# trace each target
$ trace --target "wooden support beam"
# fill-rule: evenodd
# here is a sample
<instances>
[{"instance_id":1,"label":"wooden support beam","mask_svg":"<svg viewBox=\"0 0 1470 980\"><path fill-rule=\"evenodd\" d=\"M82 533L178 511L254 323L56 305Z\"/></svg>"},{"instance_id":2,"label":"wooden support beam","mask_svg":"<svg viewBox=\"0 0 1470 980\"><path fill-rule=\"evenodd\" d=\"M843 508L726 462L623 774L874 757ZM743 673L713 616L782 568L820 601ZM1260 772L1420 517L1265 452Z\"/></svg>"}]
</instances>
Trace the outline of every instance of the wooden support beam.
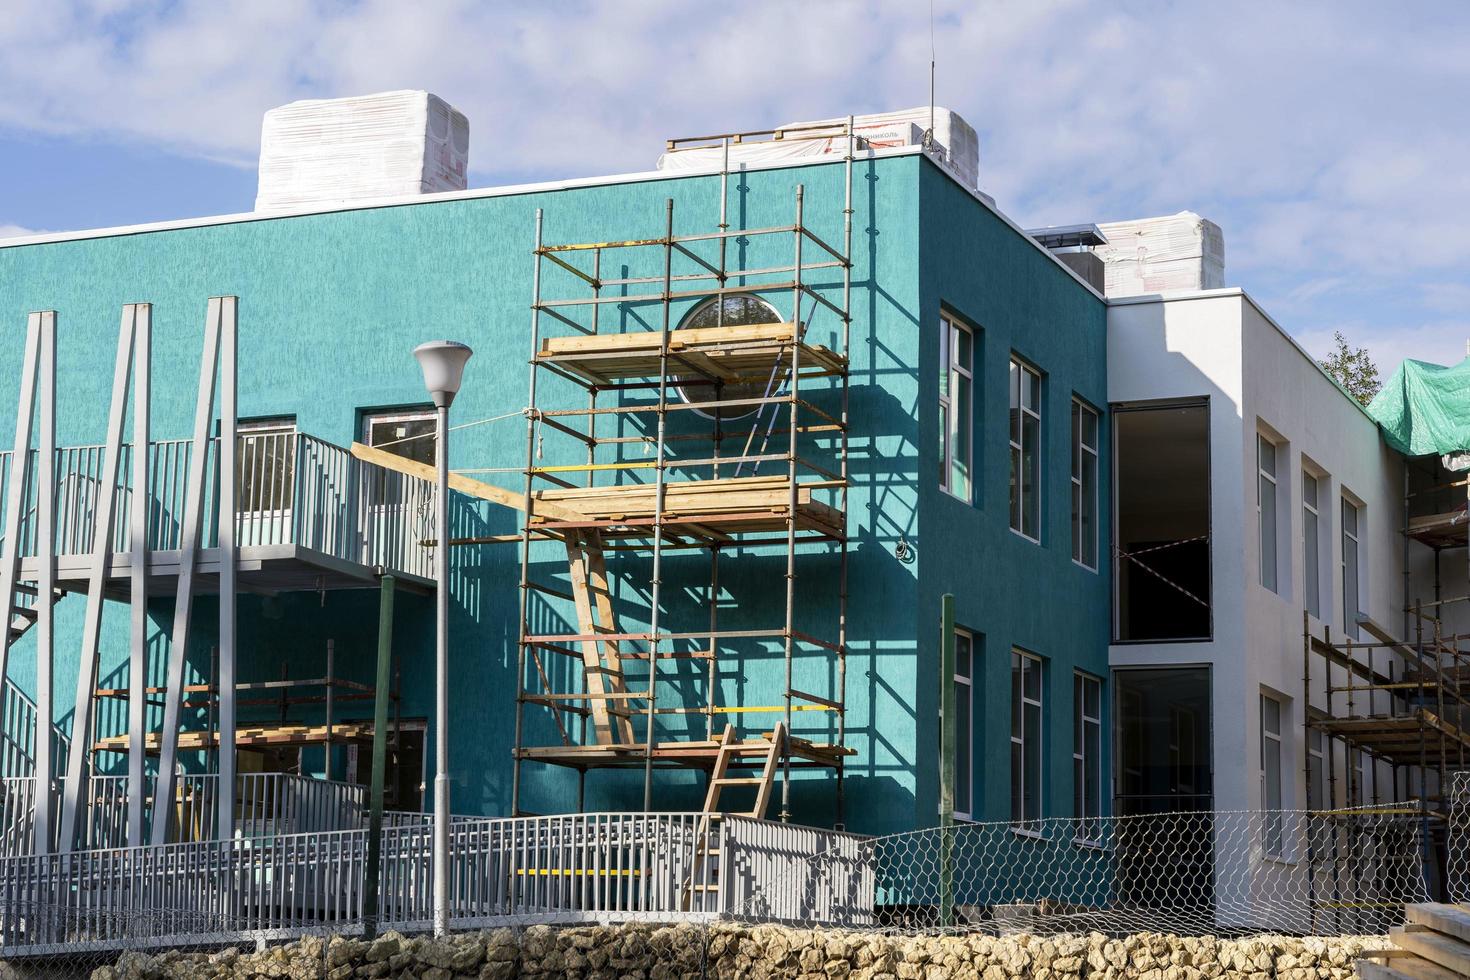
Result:
<instances>
[{"instance_id":1,"label":"wooden support beam","mask_svg":"<svg viewBox=\"0 0 1470 980\"><path fill-rule=\"evenodd\" d=\"M354 457L383 468L432 482L437 479L435 468L385 451L354 442L350 451ZM518 511L525 511L525 499L523 494L501 488L452 472L448 475L450 489ZM578 521L584 519L585 515L568 507L538 500L533 505L533 512L538 516L559 520Z\"/></svg>"}]
</instances>

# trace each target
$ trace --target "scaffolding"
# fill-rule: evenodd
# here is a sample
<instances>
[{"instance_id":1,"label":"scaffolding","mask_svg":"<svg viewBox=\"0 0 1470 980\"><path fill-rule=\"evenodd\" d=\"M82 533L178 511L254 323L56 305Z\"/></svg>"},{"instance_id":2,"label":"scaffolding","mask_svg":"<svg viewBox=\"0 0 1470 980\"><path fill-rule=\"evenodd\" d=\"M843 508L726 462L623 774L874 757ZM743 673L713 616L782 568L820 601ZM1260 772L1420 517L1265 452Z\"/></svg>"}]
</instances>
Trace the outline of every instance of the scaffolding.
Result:
<instances>
[{"instance_id":1,"label":"scaffolding","mask_svg":"<svg viewBox=\"0 0 1470 980\"><path fill-rule=\"evenodd\" d=\"M1467 480L1445 480L1443 467L1436 459L1429 474L1416 473L1411 459L1405 474L1402 551L1405 603L1401 637L1362 613L1350 622L1355 629L1336 634L1325 624L1316 636L1303 612L1303 688L1307 786L1316 788L1322 817L1337 824L1316 842L1308 864L1315 870L1319 858L1328 857L1334 878L1330 885L1333 902L1353 893L1356 882L1343 882L1340 852L1354 853L1363 814L1394 814L1417 819L1423 871L1433 891L1444 881L1445 837L1450 815L1450 790L1453 774L1470 764L1470 634L1446 626L1446 610L1470 596L1442 597L1441 552L1466 546L1465 502L1443 497L1448 490L1463 494ZM1431 549L1433 561L1433 600L1410 600L1413 585L1411 551L1414 542ZM1379 785L1379 771L1386 766L1392 775L1387 788Z\"/></svg>"},{"instance_id":2,"label":"scaffolding","mask_svg":"<svg viewBox=\"0 0 1470 980\"><path fill-rule=\"evenodd\" d=\"M830 245L805 220L804 187L795 187L791 222L771 227L731 228L728 149L737 134L701 140L725 147L716 229L676 235L674 200L665 202L662 234L651 238L553 244L544 240L542 212L536 215L526 447L520 540L520 610L512 810L522 813L522 769L528 761L576 770L580 811L589 769L642 769L644 810L652 809L655 769L705 770L708 810L724 787L756 784L759 810L779 777L780 819L789 821L792 768L815 768L834 772L838 826L843 819L848 567L847 532L853 137L851 119L846 126L803 135L846 141L842 240ZM722 555L772 559L784 552L784 598L730 591L730 577L749 585L749 570L721 579ZM783 665L775 704L745 703L746 665L779 649ZM554 723L553 744L535 744L526 708L545 709ZM720 620L726 590L745 620L757 609L764 621L732 629ZM797 684L814 661L828 684L822 693ZM817 629L805 622L813 609L834 610L836 621ZM814 319L836 327L827 346L817 342ZM542 465L549 437L562 452L556 465ZM744 717L778 715L780 723L753 727ZM615 604L640 623L633 630L620 626ZM550 547L559 552L552 564L535 559ZM739 765L756 776L725 775Z\"/></svg>"}]
</instances>

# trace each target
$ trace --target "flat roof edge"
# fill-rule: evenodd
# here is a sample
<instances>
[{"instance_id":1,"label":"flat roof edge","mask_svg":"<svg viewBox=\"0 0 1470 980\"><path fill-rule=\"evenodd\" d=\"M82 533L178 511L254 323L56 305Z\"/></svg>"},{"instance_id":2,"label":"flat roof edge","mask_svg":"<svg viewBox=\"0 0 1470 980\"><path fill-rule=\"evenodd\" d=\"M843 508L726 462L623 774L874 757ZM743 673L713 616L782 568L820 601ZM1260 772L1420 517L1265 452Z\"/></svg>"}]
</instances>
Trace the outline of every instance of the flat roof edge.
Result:
<instances>
[{"instance_id":1,"label":"flat roof edge","mask_svg":"<svg viewBox=\"0 0 1470 980\"><path fill-rule=\"evenodd\" d=\"M1107 301L1109 306L1128 306L1169 303L1219 298L1238 297L1246 303L1325 378L1376 427L1378 423L1363 404L1343 387L1341 383L1324 369L1316 358L1311 355L1254 297L1241 287L1225 287L1211 290L1192 290L1111 298Z\"/></svg>"},{"instance_id":2,"label":"flat roof edge","mask_svg":"<svg viewBox=\"0 0 1470 980\"><path fill-rule=\"evenodd\" d=\"M0 249L34 245L86 240L319 215L512 196L596 187L710 176L721 172L719 167L673 171L657 170L470 189L429 194L355 200L274 212L245 212L71 231L43 233L0 240ZM789 160L742 165L731 168L731 172L772 170L843 163L843 157L795 161ZM872 149L858 156L864 159L876 159L921 154L924 148L918 145Z\"/></svg>"}]
</instances>

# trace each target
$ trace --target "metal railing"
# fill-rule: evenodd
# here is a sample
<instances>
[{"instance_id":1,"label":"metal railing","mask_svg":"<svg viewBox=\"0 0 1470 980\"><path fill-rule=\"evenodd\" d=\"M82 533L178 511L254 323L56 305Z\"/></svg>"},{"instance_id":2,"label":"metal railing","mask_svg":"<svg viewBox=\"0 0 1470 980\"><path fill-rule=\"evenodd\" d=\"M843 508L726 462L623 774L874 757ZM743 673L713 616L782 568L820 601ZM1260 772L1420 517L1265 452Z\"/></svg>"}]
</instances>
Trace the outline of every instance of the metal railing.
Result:
<instances>
[{"instance_id":1,"label":"metal railing","mask_svg":"<svg viewBox=\"0 0 1470 980\"><path fill-rule=\"evenodd\" d=\"M861 901L865 879L859 856L861 837L734 817L711 821L699 813L630 814L613 813L500 819L456 817L451 830L451 927L628 921L712 921L742 906L740 896L760 888L762 875L797 875L820 853L844 854L821 881ZM248 938L280 938L328 929L352 934L366 923L367 830L326 832L0 859L0 956L175 945ZM383 829L379 928L426 929L432 918L432 830L426 815ZM808 906L793 902L775 910L793 920ZM852 876L851 886L843 889L839 867Z\"/></svg>"},{"instance_id":2,"label":"metal railing","mask_svg":"<svg viewBox=\"0 0 1470 980\"><path fill-rule=\"evenodd\" d=\"M292 430L242 434L238 438L236 541L241 548L293 544L338 559L424 577L432 575L432 555L422 542L432 538L432 483L356 459L346 449ZM82 556L92 551L96 509L102 494L105 447L81 446L56 449L56 556ZM180 545L182 516L187 507L187 474L194 445L188 439L150 442L148 546L155 551L176 550ZM116 521L112 550L125 553L131 546L131 446L124 443L119 460L119 484L114 488ZM211 440L206 470L201 549L217 546L218 439ZM36 454L32 450L24 483L25 504L20 536L22 557L36 556ZM8 452L0 452L0 502L10 491Z\"/></svg>"},{"instance_id":3,"label":"metal railing","mask_svg":"<svg viewBox=\"0 0 1470 980\"><path fill-rule=\"evenodd\" d=\"M6 680L0 687L0 698L3 702L3 729L0 733L0 777L30 776L34 774L37 709L35 703L10 681ZM53 757L58 767L66 757L69 741L63 729L52 723Z\"/></svg>"},{"instance_id":4,"label":"metal railing","mask_svg":"<svg viewBox=\"0 0 1470 980\"><path fill-rule=\"evenodd\" d=\"M252 838L361 829L367 825L368 787L284 773L249 773L236 776L236 818L230 836ZM84 816L79 825L76 847L86 850L121 848L127 844L128 776L92 776L89 781ZM26 855L33 852L35 786L33 777L11 777L0 780L0 856ZM182 842L197 842L212 838L217 809L219 777L215 774L180 775L175 783L176 825ZM149 776L145 794L145 824L152 818L155 779ZM59 839L51 840L52 849L59 849Z\"/></svg>"}]
</instances>

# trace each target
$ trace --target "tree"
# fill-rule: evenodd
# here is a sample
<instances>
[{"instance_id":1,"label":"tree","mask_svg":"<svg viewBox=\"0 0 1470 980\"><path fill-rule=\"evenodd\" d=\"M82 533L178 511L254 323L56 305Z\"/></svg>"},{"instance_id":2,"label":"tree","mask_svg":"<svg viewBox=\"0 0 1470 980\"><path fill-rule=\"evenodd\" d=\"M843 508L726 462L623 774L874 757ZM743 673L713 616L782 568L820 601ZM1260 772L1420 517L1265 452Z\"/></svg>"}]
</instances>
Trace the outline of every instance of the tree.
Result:
<instances>
[{"instance_id":1,"label":"tree","mask_svg":"<svg viewBox=\"0 0 1470 980\"><path fill-rule=\"evenodd\" d=\"M1367 405L1379 391L1382 385L1378 370L1365 347L1350 348L1342 333L1334 331L1335 349L1328 357L1319 361L1322 368L1363 405Z\"/></svg>"}]
</instances>

